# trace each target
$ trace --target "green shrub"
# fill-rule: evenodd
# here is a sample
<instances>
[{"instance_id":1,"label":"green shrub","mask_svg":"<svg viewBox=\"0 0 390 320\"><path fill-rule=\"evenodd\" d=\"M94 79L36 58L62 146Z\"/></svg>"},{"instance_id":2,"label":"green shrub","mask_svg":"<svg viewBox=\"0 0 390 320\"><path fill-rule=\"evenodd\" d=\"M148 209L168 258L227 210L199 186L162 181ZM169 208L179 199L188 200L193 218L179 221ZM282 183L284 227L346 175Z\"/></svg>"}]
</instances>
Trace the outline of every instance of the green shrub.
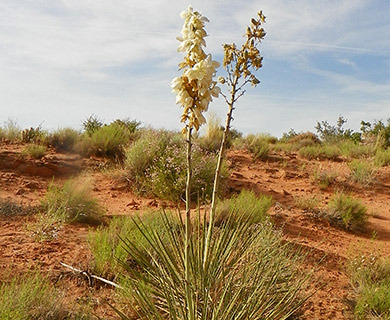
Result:
<instances>
[{"instance_id":1,"label":"green shrub","mask_svg":"<svg viewBox=\"0 0 390 320\"><path fill-rule=\"evenodd\" d=\"M76 143L80 137L80 133L77 131L71 128L62 128L48 135L47 142L47 143L53 147L58 151L69 152L73 151Z\"/></svg>"},{"instance_id":2,"label":"green shrub","mask_svg":"<svg viewBox=\"0 0 390 320\"><path fill-rule=\"evenodd\" d=\"M132 180L134 190L141 193L155 196L159 198L174 201L180 201L184 194L186 179L186 148L183 136L169 132L161 131L159 132L147 132L130 146L126 153L125 166L128 178ZM193 168L192 177L192 197L195 199L211 196L217 158L216 160L215 155L204 152L198 145L194 144L193 147L192 164ZM221 176L221 192L223 192L224 186L228 175L226 165L223 165Z\"/></svg>"},{"instance_id":3,"label":"green shrub","mask_svg":"<svg viewBox=\"0 0 390 320\"><path fill-rule=\"evenodd\" d=\"M145 253L151 249L151 245L146 241L137 225L141 221L140 218L124 216L122 217L114 217L107 227L100 226L95 230L90 230L88 234L88 241L93 257L93 271L103 276L107 276L112 277L121 270L120 261L126 261L130 263L130 258L128 253L120 239L126 239L131 240L133 244L137 249ZM144 227L151 228L161 236L159 237L164 238L164 231L162 227L163 221L161 213L154 211L142 212L142 223Z\"/></svg>"},{"instance_id":4,"label":"green shrub","mask_svg":"<svg viewBox=\"0 0 390 320\"><path fill-rule=\"evenodd\" d=\"M358 183L362 185L363 186L368 186L372 184L374 182L375 178L375 170L376 172L374 165L370 162L362 160L354 160L348 164L351 171L351 177L353 181Z\"/></svg>"},{"instance_id":5,"label":"green shrub","mask_svg":"<svg viewBox=\"0 0 390 320\"><path fill-rule=\"evenodd\" d=\"M98 118L94 115L92 115L86 119L82 122L82 126L84 131L87 135L91 137L92 136L94 132L101 128L103 125L104 124L102 120Z\"/></svg>"},{"instance_id":6,"label":"green shrub","mask_svg":"<svg viewBox=\"0 0 390 320\"><path fill-rule=\"evenodd\" d=\"M376 165L381 166L389 166L390 164L390 148L386 150L378 150L375 155L374 162Z\"/></svg>"},{"instance_id":7,"label":"green shrub","mask_svg":"<svg viewBox=\"0 0 390 320\"><path fill-rule=\"evenodd\" d=\"M92 182L89 178L82 181L78 179L76 180L69 180L61 187L57 186L52 183L49 187L47 192L42 202L42 207L50 217L53 216L64 222L78 222L95 223L100 221L104 212L96 200L91 196Z\"/></svg>"},{"instance_id":8,"label":"green shrub","mask_svg":"<svg viewBox=\"0 0 390 320\"><path fill-rule=\"evenodd\" d=\"M193 226L193 236L189 238L190 252L189 261L191 268L187 287L184 281L184 242L185 226L181 223L173 224L165 219L163 225L163 233L168 235L163 241L160 237L161 231L142 224L138 225L142 232L142 236L150 245L150 252L138 251L131 240L125 240L125 247L131 257L130 262L122 261L128 273L121 276L126 277L124 294L133 305L139 317L143 319L189 319L188 310L182 306L189 304L186 286L191 292L192 303L200 319L235 319L239 320L252 319L291 319L305 301L304 293L307 276L300 271L300 258L290 245L282 240L281 234L273 229L270 224L248 224L246 213L241 218L238 213L236 221L229 220L214 232L210 249L210 258L203 270L204 226L195 220ZM122 313L121 319L131 319ZM139 267L134 269L134 260Z\"/></svg>"},{"instance_id":9,"label":"green shrub","mask_svg":"<svg viewBox=\"0 0 390 320\"><path fill-rule=\"evenodd\" d=\"M253 191L246 190L242 190L240 194L232 196L232 198L224 200L219 203L217 207L215 220L215 224L218 226L224 223L228 220L235 221L239 217L245 217L245 218L249 224L253 224L263 222L263 223L269 218L267 213L272 204L272 197L266 196L265 195L258 197L255 195Z\"/></svg>"},{"instance_id":10,"label":"green shrub","mask_svg":"<svg viewBox=\"0 0 390 320\"><path fill-rule=\"evenodd\" d=\"M91 319L90 315L78 313L73 313L67 310L63 301L61 292L54 288L48 279L37 273L32 275L25 275L12 279L11 282L0 284L0 319L22 320L29 319L52 320Z\"/></svg>"},{"instance_id":11,"label":"green shrub","mask_svg":"<svg viewBox=\"0 0 390 320\"><path fill-rule=\"evenodd\" d=\"M367 209L360 200L354 198L343 193L336 193L331 199L328 205L330 210L329 215L330 218L345 229L348 230L358 230L363 228L367 220Z\"/></svg>"},{"instance_id":12,"label":"green shrub","mask_svg":"<svg viewBox=\"0 0 390 320\"><path fill-rule=\"evenodd\" d=\"M380 258L372 253L370 256L361 255L351 260L348 265L348 269L352 284L357 292L357 299L355 309L355 314L358 319L368 319L372 318L383 319L390 319L390 260L385 258Z\"/></svg>"},{"instance_id":13,"label":"green shrub","mask_svg":"<svg viewBox=\"0 0 390 320\"><path fill-rule=\"evenodd\" d=\"M336 125L331 125L326 121L317 122L316 129L320 137L324 142L331 143L339 143L340 141L344 141L348 139L355 142L361 142L361 134L356 132L350 129L344 129L343 126L348 120L343 117L339 115Z\"/></svg>"},{"instance_id":14,"label":"green shrub","mask_svg":"<svg viewBox=\"0 0 390 320\"><path fill-rule=\"evenodd\" d=\"M34 144L30 144L24 149L22 153L31 157L35 159L41 159L46 154L47 150L46 146Z\"/></svg>"}]
</instances>

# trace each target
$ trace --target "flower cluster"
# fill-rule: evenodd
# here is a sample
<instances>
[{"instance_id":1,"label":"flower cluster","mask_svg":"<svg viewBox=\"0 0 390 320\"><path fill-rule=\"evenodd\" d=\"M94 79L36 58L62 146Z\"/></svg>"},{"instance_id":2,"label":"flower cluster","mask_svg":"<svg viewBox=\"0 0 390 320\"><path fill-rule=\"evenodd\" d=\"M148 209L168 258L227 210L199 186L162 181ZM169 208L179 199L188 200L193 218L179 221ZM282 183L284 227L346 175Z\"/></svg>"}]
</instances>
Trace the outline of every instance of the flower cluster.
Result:
<instances>
[{"instance_id":1,"label":"flower cluster","mask_svg":"<svg viewBox=\"0 0 390 320\"><path fill-rule=\"evenodd\" d=\"M201 125L206 122L202 112L207 111L209 103L212 101L212 97L218 97L220 90L213 79L220 64L212 59L211 54L207 55L202 48L206 46L204 38L207 36L204 26L208 19L189 7L187 10L181 13L181 17L185 20L183 28L181 32L181 37L177 38L181 43L177 50L180 52L186 52L185 60L178 65L183 72L182 75L173 79L171 83L172 92L176 94L176 103L181 105L184 109L180 122L186 123L186 127L182 130L184 134L189 129L195 128L197 131Z\"/></svg>"}]
</instances>

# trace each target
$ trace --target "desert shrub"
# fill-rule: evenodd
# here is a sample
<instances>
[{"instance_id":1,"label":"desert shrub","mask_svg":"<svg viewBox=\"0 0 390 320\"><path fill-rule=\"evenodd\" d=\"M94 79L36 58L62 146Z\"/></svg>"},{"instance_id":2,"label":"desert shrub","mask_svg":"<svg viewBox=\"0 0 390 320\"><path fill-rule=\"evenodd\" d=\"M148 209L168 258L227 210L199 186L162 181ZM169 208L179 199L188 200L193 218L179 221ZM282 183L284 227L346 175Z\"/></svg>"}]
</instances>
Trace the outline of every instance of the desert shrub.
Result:
<instances>
[{"instance_id":1,"label":"desert shrub","mask_svg":"<svg viewBox=\"0 0 390 320\"><path fill-rule=\"evenodd\" d=\"M254 159L255 160L260 159L258 160L263 160L263 161L267 159L270 151L271 151L271 143L272 145L277 142L277 138L272 136L268 134L248 134L244 139L243 145L244 143L244 145L252 155Z\"/></svg>"},{"instance_id":2,"label":"desert shrub","mask_svg":"<svg viewBox=\"0 0 390 320\"><path fill-rule=\"evenodd\" d=\"M215 222L216 226L221 225L228 220L232 221L237 220L238 217L247 219L247 223L252 224L257 223L264 222L269 218L267 213L272 204L272 197L267 196L263 195L258 198L253 191L246 190L242 190L239 195L234 195L229 199L223 200L218 204L216 213Z\"/></svg>"},{"instance_id":3,"label":"desert shrub","mask_svg":"<svg viewBox=\"0 0 390 320\"><path fill-rule=\"evenodd\" d=\"M205 239L202 235L203 225L194 221L193 237L189 238L191 250L189 259L191 267L189 282L190 291L197 294L191 295L194 308L201 319L290 319L299 309L305 300L303 293L306 275L299 271L300 257L270 224L248 224L246 213L236 215L236 221L228 220L215 230L210 249L210 258L204 270L202 259ZM124 244L131 258L131 263L123 262L127 272L123 276L127 279L123 283L128 300L134 303L138 316L144 319L176 319L188 319L188 312L181 302L186 298L186 286L183 280L184 274L184 242L185 226L179 222L175 224L178 228L172 226L172 222L164 220L163 227L164 233L168 235L163 242L160 238L160 231L142 224L138 224L146 241L150 243L151 249L145 253L135 249L132 240L125 240ZM133 268L135 260L140 268ZM121 319L131 319L122 314Z\"/></svg>"},{"instance_id":4,"label":"desert shrub","mask_svg":"<svg viewBox=\"0 0 390 320\"><path fill-rule=\"evenodd\" d=\"M23 154L28 155L33 158L36 159L41 159L46 154L47 150L47 149L45 146L36 144L29 144L22 152Z\"/></svg>"},{"instance_id":5,"label":"desert shrub","mask_svg":"<svg viewBox=\"0 0 390 320\"><path fill-rule=\"evenodd\" d=\"M310 160L318 158L320 154L320 147L316 146L305 146L307 147L302 147L299 151L299 155L304 158Z\"/></svg>"},{"instance_id":6,"label":"desert shrub","mask_svg":"<svg viewBox=\"0 0 390 320\"><path fill-rule=\"evenodd\" d=\"M111 123L113 124L103 126L94 131L91 136L85 135L78 144L76 148L79 153L86 155L93 155L117 159L121 160L124 156L124 148L130 141L129 132L121 125L117 123Z\"/></svg>"},{"instance_id":7,"label":"desert shrub","mask_svg":"<svg viewBox=\"0 0 390 320\"><path fill-rule=\"evenodd\" d=\"M0 319L9 319L16 320L33 319L50 320L93 319L89 315L80 313L72 313L66 308L62 298L62 293L53 287L48 279L37 273L30 275L24 275L13 279L8 283L0 284Z\"/></svg>"},{"instance_id":8,"label":"desert shrub","mask_svg":"<svg viewBox=\"0 0 390 320\"><path fill-rule=\"evenodd\" d=\"M65 182L65 183L62 187L56 186L53 182L49 187L47 192L41 204L47 215L56 217L58 220L66 222L78 222L95 223L100 221L104 211L95 199L91 196L92 182L90 179L73 179Z\"/></svg>"},{"instance_id":9,"label":"desert shrub","mask_svg":"<svg viewBox=\"0 0 390 320\"><path fill-rule=\"evenodd\" d=\"M362 185L363 186L368 186L372 184L374 182L375 178L375 174L376 170L374 166L371 162L362 160L354 160L348 164L351 171L350 178L351 176L352 181L356 182Z\"/></svg>"},{"instance_id":10,"label":"desert shrub","mask_svg":"<svg viewBox=\"0 0 390 320\"><path fill-rule=\"evenodd\" d=\"M315 169L311 178L312 182L317 185L318 185L321 190L325 190L326 189L330 186L335 183L338 175L339 174L335 171L329 170L325 170Z\"/></svg>"},{"instance_id":11,"label":"desert shrub","mask_svg":"<svg viewBox=\"0 0 390 320\"><path fill-rule=\"evenodd\" d=\"M363 228L367 220L367 208L363 205L361 201L345 194L340 192L334 195L329 202L328 206L330 211L329 214L329 218L345 229L348 230L358 230Z\"/></svg>"},{"instance_id":12,"label":"desert shrub","mask_svg":"<svg viewBox=\"0 0 390 320\"><path fill-rule=\"evenodd\" d=\"M302 210L309 211L313 211L317 208L319 203L319 199L315 197L311 196L303 196L299 197L294 197L294 203L296 207Z\"/></svg>"},{"instance_id":13,"label":"desert shrub","mask_svg":"<svg viewBox=\"0 0 390 320\"><path fill-rule=\"evenodd\" d=\"M118 119L116 120L111 124L115 124L120 126L126 131L130 134L132 134L136 132L139 128L141 124L140 122L136 120L132 120L128 118L124 118L126 119Z\"/></svg>"},{"instance_id":14,"label":"desert shrub","mask_svg":"<svg viewBox=\"0 0 390 320\"><path fill-rule=\"evenodd\" d=\"M376 165L381 166L389 166L390 164L390 148L386 150L377 150L376 154L375 152L374 162Z\"/></svg>"},{"instance_id":15,"label":"desert shrub","mask_svg":"<svg viewBox=\"0 0 390 320\"><path fill-rule=\"evenodd\" d=\"M141 193L152 195L164 199L175 201L179 201L184 194L186 179L186 152L185 143L182 137L176 133L160 131L162 132L148 132L130 146L126 153L125 166L128 178L133 181L133 188ZM192 187L192 197L195 199L205 196L207 198L211 196L215 172L216 160L216 156L204 152L198 145L194 144L193 147L192 163L193 169L192 176L193 180ZM224 164L221 174L221 192L223 192L223 187L227 177L227 168Z\"/></svg>"},{"instance_id":16,"label":"desert shrub","mask_svg":"<svg viewBox=\"0 0 390 320\"><path fill-rule=\"evenodd\" d=\"M363 134L365 140L374 140L375 146L378 149L387 149L390 145L390 119L388 119L386 125L382 120L376 121L372 124L369 122L361 121L361 130Z\"/></svg>"},{"instance_id":17,"label":"desert shrub","mask_svg":"<svg viewBox=\"0 0 390 320\"><path fill-rule=\"evenodd\" d=\"M281 137L281 142L290 146L291 150L299 150L304 147L319 145L320 144L320 140L319 139L313 132L296 133L292 128L289 133L284 133L282 139Z\"/></svg>"},{"instance_id":18,"label":"desert shrub","mask_svg":"<svg viewBox=\"0 0 390 320\"><path fill-rule=\"evenodd\" d=\"M301 144L303 140L304 143L302 144L319 144L320 142L319 138L313 133L308 131L309 132L300 133L295 135L288 139L286 140L290 143L295 144Z\"/></svg>"},{"instance_id":19,"label":"desert shrub","mask_svg":"<svg viewBox=\"0 0 390 320\"><path fill-rule=\"evenodd\" d=\"M0 200L0 217L3 216L7 217L18 216L25 216L34 214L39 210L37 209L39 208L30 206L26 207L24 206L8 200Z\"/></svg>"},{"instance_id":20,"label":"desert shrub","mask_svg":"<svg viewBox=\"0 0 390 320\"><path fill-rule=\"evenodd\" d=\"M367 256L362 254L349 261L348 270L351 280L351 282L355 289L357 294L357 299L355 307L355 314L358 319L390 319L390 260L385 258L381 258L373 254Z\"/></svg>"},{"instance_id":21,"label":"desert shrub","mask_svg":"<svg viewBox=\"0 0 390 320\"><path fill-rule=\"evenodd\" d=\"M41 127L42 126L39 126L35 128L33 127L28 128L30 129L24 129L21 133L21 141L26 143L30 143L41 144L45 143L47 139L47 132L43 131Z\"/></svg>"},{"instance_id":22,"label":"desert shrub","mask_svg":"<svg viewBox=\"0 0 390 320\"><path fill-rule=\"evenodd\" d=\"M336 125L331 125L326 121L317 122L317 124L315 128L321 139L323 141L327 143L334 144L347 139L356 142L361 142L361 134L356 132L350 129L344 129L343 126L348 120L343 117L339 115Z\"/></svg>"},{"instance_id":23,"label":"desert shrub","mask_svg":"<svg viewBox=\"0 0 390 320\"><path fill-rule=\"evenodd\" d=\"M83 129L86 134L91 137L93 133L102 127L104 123L103 122L103 121L94 115L92 113L92 115L83 121L82 124Z\"/></svg>"},{"instance_id":24,"label":"desert shrub","mask_svg":"<svg viewBox=\"0 0 390 320\"><path fill-rule=\"evenodd\" d=\"M340 150L337 146L333 145L323 145L321 146L314 145L310 146L302 147L299 151L299 155L304 158L310 160L315 159L326 160L324 159L331 160L336 160L341 155L341 151Z\"/></svg>"},{"instance_id":25,"label":"desert shrub","mask_svg":"<svg viewBox=\"0 0 390 320\"><path fill-rule=\"evenodd\" d=\"M272 149L277 152L283 152L287 154L288 154L296 150L296 146L292 144L279 141L281 142L278 142L273 145L272 144Z\"/></svg>"},{"instance_id":26,"label":"desert shrub","mask_svg":"<svg viewBox=\"0 0 390 320\"><path fill-rule=\"evenodd\" d=\"M55 131L49 134L47 138L47 143L58 151L70 152L73 151L74 147L76 143L80 137L80 133L78 131L71 128L63 128Z\"/></svg>"},{"instance_id":27,"label":"desert shrub","mask_svg":"<svg viewBox=\"0 0 390 320\"><path fill-rule=\"evenodd\" d=\"M16 141L20 139L21 135L21 129L15 120L11 119L8 119L0 129L0 138L6 139L12 141Z\"/></svg>"},{"instance_id":28,"label":"desert shrub","mask_svg":"<svg viewBox=\"0 0 390 320\"><path fill-rule=\"evenodd\" d=\"M125 216L121 217L114 217L110 222L108 226L101 226L94 230L90 230L88 234L88 241L93 257L93 271L103 276L114 277L121 269L120 261L131 262L129 255L122 243L121 239L130 239L137 250L147 253L151 248L150 243L142 236L142 232L137 225L141 220L139 217L132 217ZM164 237L164 231L162 227L163 219L161 213L154 211L142 212L142 224L145 227L150 228L159 233L162 240Z\"/></svg>"},{"instance_id":29,"label":"desert shrub","mask_svg":"<svg viewBox=\"0 0 390 320\"><path fill-rule=\"evenodd\" d=\"M348 158L358 159L363 158L367 158L373 155L374 153L374 147L370 145L365 145L353 142L354 141L349 140L345 140L338 144L339 147L341 151L342 155Z\"/></svg>"}]
</instances>

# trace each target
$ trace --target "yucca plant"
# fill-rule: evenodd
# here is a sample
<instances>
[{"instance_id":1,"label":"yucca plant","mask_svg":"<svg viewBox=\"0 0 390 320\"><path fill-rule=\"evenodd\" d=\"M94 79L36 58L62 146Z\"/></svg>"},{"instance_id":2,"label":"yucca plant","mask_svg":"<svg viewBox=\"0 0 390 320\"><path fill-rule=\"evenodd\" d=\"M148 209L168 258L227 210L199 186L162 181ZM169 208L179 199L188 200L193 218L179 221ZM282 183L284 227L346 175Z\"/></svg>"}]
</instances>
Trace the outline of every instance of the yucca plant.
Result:
<instances>
[{"instance_id":1,"label":"yucca plant","mask_svg":"<svg viewBox=\"0 0 390 320\"><path fill-rule=\"evenodd\" d=\"M251 19L251 26L247 28L247 40L240 50L233 44L224 46L225 52L224 66L227 72L227 78L220 78L220 82L228 85L231 97L224 96L229 108L225 129L222 139L215 175L212 200L208 224L205 212L202 216L199 210L197 219L191 218L190 196L192 172L191 160L192 130L197 130L205 121L202 112L206 111L212 96L216 96L221 92L212 79L217 65L210 57L203 52L205 31L203 27L207 19L190 7L181 14L185 20L179 50L187 52L185 60L179 65L184 74L172 81L172 89L177 95L177 101L184 109L182 120L186 125L182 132L186 135L187 153L186 213L184 223L180 214L176 224L169 214L163 213L163 231L157 231L137 219L132 220L149 245L140 249L138 244L129 239L124 239L124 246L130 258L136 265L121 261L127 272L124 288L135 303L135 309L140 319L205 320L221 319L226 320L288 319L301 307L305 300L301 293L307 277L297 270L299 259L271 226L261 219L262 223L255 223L254 215L243 210L234 212L217 227L214 223L221 166L235 103L244 93L244 86L250 82L255 87L260 81L252 74L251 69L258 70L262 65L262 58L257 46L266 34L261 26L266 19L260 10L257 19ZM126 315L117 310L122 319L129 319Z\"/></svg>"},{"instance_id":2,"label":"yucca plant","mask_svg":"<svg viewBox=\"0 0 390 320\"><path fill-rule=\"evenodd\" d=\"M138 269L122 262L128 272L127 287L128 295L135 299L135 307L140 319L243 319L287 319L301 307L305 300L301 292L304 287L306 278L298 271L299 257L281 238L280 234L269 224L250 224L252 217L245 212L237 211L233 218L227 220L219 227L214 227L213 237L209 245L209 258L205 261L203 253L206 242L205 224L198 219L193 222L193 233L189 240L189 282L185 283L185 249L185 227L183 223L174 219L167 214L163 214L164 223L158 232L144 224L141 220L135 219L134 223L148 243L148 251L140 250L138 244L126 239L124 245L131 260L137 262ZM187 284L191 293L189 297L186 293ZM129 319L125 314L121 314L122 319ZM161 237L162 232L165 236Z\"/></svg>"}]
</instances>

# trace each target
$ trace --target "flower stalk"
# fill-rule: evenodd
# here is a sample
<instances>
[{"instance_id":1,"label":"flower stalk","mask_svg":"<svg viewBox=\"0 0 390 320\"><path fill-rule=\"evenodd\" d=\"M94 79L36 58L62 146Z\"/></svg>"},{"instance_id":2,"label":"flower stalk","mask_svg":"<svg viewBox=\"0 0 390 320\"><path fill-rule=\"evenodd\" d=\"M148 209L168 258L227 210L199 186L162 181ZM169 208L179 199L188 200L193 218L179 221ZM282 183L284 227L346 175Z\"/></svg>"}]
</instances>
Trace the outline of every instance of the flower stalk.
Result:
<instances>
[{"instance_id":1,"label":"flower stalk","mask_svg":"<svg viewBox=\"0 0 390 320\"><path fill-rule=\"evenodd\" d=\"M253 87L257 86L260 82L252 72L257 70L262 67L262 59L258 46L266 34L262 26L265 21L265 15L259 10L257 19L252 18L251 25L247 27L246 36L246 42L242 45L241 49L237 49L236 44L224 44L224 57L223 66L227 73L227 77L219 77L218 81L222 84L228 85L230 95L221 94L224 98L228 106L228 111L220 149L215 174L210 212L209 221L204 252L203 269L207 272L209 257L209 251L214 224L220 176L220 172L226 147L226 142L229 136L231 123L233 119L232 115L235 108L234 107L236 101L245 94L244 88L249 82Z\"/></svg>"},{"instance_id":2,"label":"flower stalk","mask_svg":"<svg viewBox=\"0 0 390 320\"><path fill-rule=\"evenodd\" d=\"M183 112L180 121L186 124L181 133L186 136L187 148L187 176L185 197L186 195L185 240L184 264L185 278L186 306L189 320L195 319L196 311L194 308L193 299L194 292L191 287L190 258L191 251L190 244L192 235L191 224L191 189L192 167L191 159L192 147L192 132L194 128L197 132L201 125L206 122L203 113L207 111L209 104L213 99L213 97L218 97L220 90L213 78L216 73L216 68L219 67L219 63L212 60L211 54L207 55L202 48L206 46L204 38L208 35L204 28L208 19L192 9L191 5L187 10L182 12L181 17L185 20L181 33L181 37L177 38L181 43L177 51L186 53L183 62L179 63L179 70L182 70L182 75L173 79L171 83L172 90L176 95L176 103L183 107Z\"/></svg>"}]
</instances>

